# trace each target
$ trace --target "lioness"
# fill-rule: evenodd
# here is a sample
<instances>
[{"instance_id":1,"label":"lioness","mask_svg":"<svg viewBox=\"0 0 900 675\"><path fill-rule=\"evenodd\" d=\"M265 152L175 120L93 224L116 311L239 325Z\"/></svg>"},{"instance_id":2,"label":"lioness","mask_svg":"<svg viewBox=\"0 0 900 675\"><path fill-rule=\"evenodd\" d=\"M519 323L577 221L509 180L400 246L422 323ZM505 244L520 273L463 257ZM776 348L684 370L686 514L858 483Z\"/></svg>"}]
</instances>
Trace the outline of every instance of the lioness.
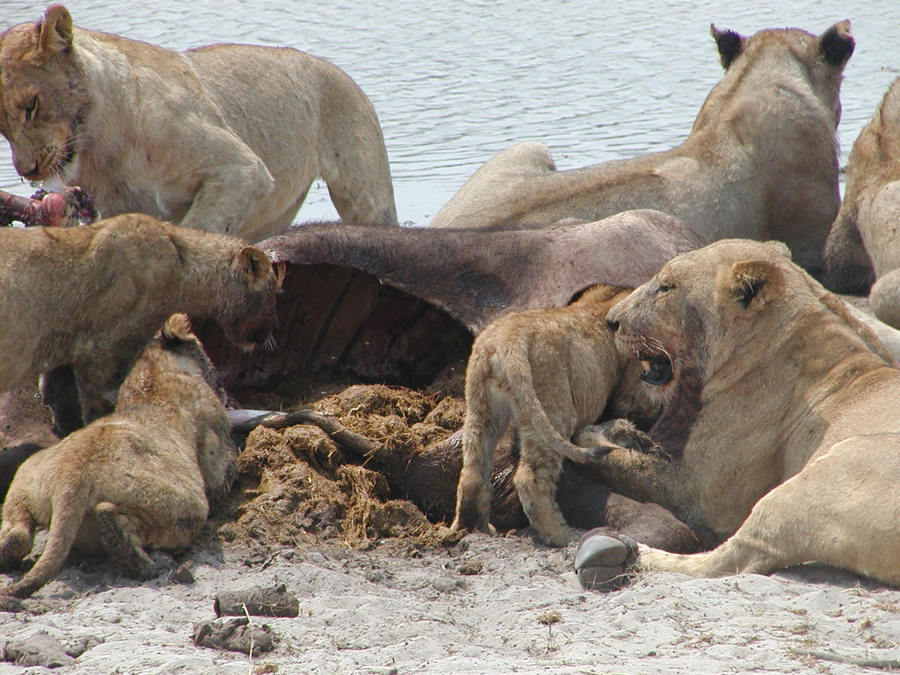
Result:
<instances>
[{"instance_id":1,"label":"lioness","mask_svg":"<svg viewBox=\"0 0 900 675\"><path fill-rule=\"evenodd\" d=\"M728 239L673 258L656 276L610 310L607 318L620 348L671 376L649 384L664 402L664 411L649 435L666 449L672 460L628 450L614 450L596 462L595 467L612 488L639 499L657 502L702 534L714 550L695 555L676 555L637 545L637 565L642 569L675 571L696 576L717 576L743 572L764 573L811 560L833 565L898 586L900 582L900 369L867 327L852 317L842 302L790 261L788 251L780 244ZM582 568L626 563L627 547L600 534L583 541L577 558ZM577 443L594 444L593 433L576 435Z\"/></svg>"},{"instance_id":2,"label":"lioness","mask_svg":"<svg viewBox=\"0 0 900 675\"><path fill-rule=\"evenodd\" d=\"M26 460L17 471L3 506L0 533L0 569L9 570L31 551L35 527L50 527L46 546L35 564L20 580L0 589L0 595L27 597L59 573L74 543L80 548L105 551L130 577L145 578L154 575L154 565L145 548L175 549L189 546L208 516L209 503L227 492L236 474L236 451L213 367L195 336L185 315L175 313L145 349L121 387L115 412L94 422Z\"/></svg>"},{"instance_id":3,"label":"lioness","mask_svg":"<svg viewBox=\"0 0 900 675\"><path fill-rule=\"evenodd\" d=\"M511 420L518 433L520 457L513 481L526 516L547 545L565 546L572 536L556 500L556 489L564 457L579 463L591 462L614 446L609 441L628 443L640 442L639 432L626 420L617 420L614 437L589 450L570 443L571 433L601 417L625 362L614 347L613 336L603 322L610 307L628 295L629 290L598 284L586 290L578 300L563 308L526 310L497 319L475 338L466 371L465 386L466 413L462 434L462 467L458 484L455 516L451 528L491 530L489 518L494 449Z\"/></svg>"},{"instance_id":4,"label":"lioness","mask_svg":"<svg viewBox=\"0 0 900 675\"><path fill-rule=\"evenodd\" d=\"M846 187L843 201L826 243L826 282L829 288L846 293L870 293L871 306L877 318L900 329L900 77L890 87L874 115L855 141L846 170Z\"/></svg>"},{"instance_id":5,"label":"lioness","mask_svg":"<svg viewBox=\"0 0 900 675\"><path fill-rule=\"evenodd\" d=\"M256 241L286 228L301 205L314 177L322 175L340 217L350 223L396 224L397 220L388 159L376 113L370 101L346 73L330 63L293 49L242 45L213 45L180 53L142 42L73 27L71 15L63 5L51 5L40 22L15 25L0 36L0 132L10 141L15 169L28 180L86 188L104 217L135 210L188 226Z\"/></svg>"},{"instance_id":6,"label":"lioness","mask_svg":"<svg viewBox=\"0 0 900 675\"><path fill-rule=\"evenodd\" d=\"M39 375L69 364L73 370L85 423L110 410L115 393L143 346L174 311L216 319L230 340L247 349L268 338L274 325L277 278L265 253L239 239L176 226L143 214L125 214L88 226L72 228L0 228L0 250L4 251L0 273L0 390L4 391L35 383Z\"/></svg>"},{"instance_id":7,"label":"lioness","mask_svg":"<svg viewBox=\"0 0 900 675\"><path fill-rule=\"evenodd\" d=\"M484 164L437 214L429 226L477 228L520 225L544 226L570 216L592 221L627 209L650 208L678 216L710 241L728 237L786 240L801 265L816 272L822 265L822 246L839 206L838 169L835 134L840 115L839 91L843 68L855 48L848 21L837 23L818 37L797 29L763 30L748 38L731 31L712 30L726 75L709 93L684 144L668 151L558 172L545 145L527 142L506 150Z\"/></svg>"}]
</instances>

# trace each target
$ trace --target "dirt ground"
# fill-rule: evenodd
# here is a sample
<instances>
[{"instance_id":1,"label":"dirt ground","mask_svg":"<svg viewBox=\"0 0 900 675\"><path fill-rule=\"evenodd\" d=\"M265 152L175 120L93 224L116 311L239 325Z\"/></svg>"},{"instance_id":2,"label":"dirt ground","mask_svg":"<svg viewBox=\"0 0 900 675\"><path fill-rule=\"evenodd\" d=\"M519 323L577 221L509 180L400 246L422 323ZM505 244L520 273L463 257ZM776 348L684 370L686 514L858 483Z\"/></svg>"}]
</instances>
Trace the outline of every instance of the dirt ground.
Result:
<instances>
[{"instance_id":1,"label":"dirt ground","mask_svg":"<svg viewBox=\"0 0 900 675\"><path fill-rule=\"evenodd\" d=\"M158 556L172 570L142 584L120 577L107 562L73 556L61 575L24 603L24 611L0 614L0 673L43 672L51 664L61 673L365 673L474 672L634 673L759 672L849 673L900 669L900 590L882 588L841 572L812 566L767 577L752 574L703 581L666 573L646 574L616 593L582 591L571 567L575 546L553 550L538 543L528 529L493 537L475 533L462 538L398 495L387 474L372 469L365 459L340 447L317 427L303 425L277 429L258 428L251 432L241 453L238 485L212 518L194 549L170 559ZM293 405L313 408L383 445L402 460L420 448L449 436L461 423L464 410L459 367L424 392L381 386L324 387L289 394ZM229 621L214 611L216 597L225 592L280 585L297 598L298 614L292 617L249 616L247 631L258 630L252 653L196 646L191 638L200 623L214 629ZM255 407L281 407L286 399L283 392L254 400Z\"/></svg>"}]
</instances>

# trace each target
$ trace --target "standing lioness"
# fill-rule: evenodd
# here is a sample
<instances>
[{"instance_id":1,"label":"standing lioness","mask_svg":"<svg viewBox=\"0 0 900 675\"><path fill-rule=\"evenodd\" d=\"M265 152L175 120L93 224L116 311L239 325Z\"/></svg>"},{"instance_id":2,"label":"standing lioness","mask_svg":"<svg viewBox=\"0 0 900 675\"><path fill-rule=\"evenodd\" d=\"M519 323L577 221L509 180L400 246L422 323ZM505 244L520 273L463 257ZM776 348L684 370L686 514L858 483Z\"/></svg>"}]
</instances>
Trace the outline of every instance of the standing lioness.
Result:
<instances>
[{"instance_id":1,"label":"standing lioness","mask_svg":"<svg viewBox=\"0 0 900 675\"><path fill-rule=\"evenodd\" d=\"M167 321L160 334L146 347L120 390L116 411L69 435L59 443L28 458L18 470L3 506L0 534L0 569L7 570L19 563L31 549L35 527L50 527L47 542L35 565L18 581L0 589L0 595L28 596L51 579L60 571L72 546L105 551L130 577L145 578L154 575L154 566L145 549L150 547L174 549L189 546L206 519L210 502L225 493L236 475L236 454L215 371L190 328L186 315L175 314Z\"/></svg>"},{"instance_id":2,"label":"standing lioness","mask_svg":"<svg viewBox=\"0 0 900 675\"><path fill-rule=\"evenodd\" d=\"M116 391L145 343L176 310L217 320L231 341L248 349L268 338L275 321L275 301L278 283L269 260L261 250L235 238L171 225L142 214L124 214L89 226L70 228L0 228L0 391L35 384L39 375L69 364L74 372L85 423L110 410Z\"/></svg>"},{"instance_id":3,"label":"standing lioness","mask_svg":"<svg viewBox=\"0 0 900 675\"><path fill-rule=\"evenodd\" d=\"M395 224L397 219L388 160L377 115L370 101L348 75L332 64L294 49L239 45L216 45L178 52L113 35L76 28L65 6L51 5L40 22L16 25L0 35L0 132L10 141L15 169L30 181L54 179L66 185L80 185L94 197L96 206L105 217L136 210L187 226L257 240L287 228L316 176L323 176L340 217L350 223Z\"/></svg>"}]
</instances>

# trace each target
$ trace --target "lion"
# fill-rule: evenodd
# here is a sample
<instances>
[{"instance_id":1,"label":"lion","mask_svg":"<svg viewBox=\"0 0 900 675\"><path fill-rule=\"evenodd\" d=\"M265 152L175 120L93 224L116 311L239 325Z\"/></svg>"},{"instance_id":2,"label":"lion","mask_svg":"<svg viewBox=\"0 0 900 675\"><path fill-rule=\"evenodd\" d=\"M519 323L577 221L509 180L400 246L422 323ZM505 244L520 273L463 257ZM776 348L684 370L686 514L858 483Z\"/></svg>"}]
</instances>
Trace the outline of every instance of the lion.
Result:
<instances>
[{"instance_id":1,"label":"lion","mask_svg":"<svg viewBox=\"0 0 900 675\"><path fill-rule=\"evenodd\" d=\"M256 241L288 228L317 175L324 178L338 215L347 223L396 224L397 219L388 158L379 121L370 100L345 72L328 62L295 49L223 44L177 52L123 37L74 27L70 13L63 5L51 5L40 21L16 25L0 35L0 133L9 140L15 170L29 181L44 181L48 189L77 184L89 192L104 217L138 211L183 225Z\"/></svg>"},{"instance_id":2,"label":"lion","mask_svg":"<svg viewBox=\"0 0 900 675\"><path fill-rule=\"evenodd\" d=\"M871 307L878 318L896 328L900 328L900 234L897 227L900 222L900 77L889 88L874 115L855 141L846 170L846 187L843 201L826 243L826 285L833 290L843 293L869 294Z\"/></svg>"},{"instance_id":3,"label":"lion","mask_svg":"<svg viewBox=\"0 0 900 675\"><path fill-rule=\"evenodd\" d=\"M146 548L175 549L188 547L206 520L210 505L226 493L235 478L237 450L233 441L215 370L183 314L174 314L146 347L120 389L116 410L27 459L16 473L3 506L0 533L0 569L8 570L19 564L31 548L36 527L50 529L45 548L31 569L19 580L0 589L0 596L28 597L58 574L73 546L90 551L103 551L129 576L145 580L157 572Z\"/></svg>"},{"instance_id":4,"label":"lion","mask_svg":"<svg viewBox=\"0 0 900 675\"><path fill-rule=\"evenodd\" d=\"M534 142L522 143L502 152L478 169L433 219L429 227L500 228L524 225L542 227L569 217L592 221L629 209L652 208L671 214L690 224L709 241L730 237L783 240L790 245L799 264L812 271L821 270L823 244L839 206L839 175L836 134L840 113L839 92L843 69L855 47L848 20L833 25L818 37L798 29L763 30L749 37L711 27L726 74L708 95L685 142L674 149L625 160L612 161L573 170L557 171L547 146Z\"/></svg>"},{"instance_id":5,"label":"lion","mask_svg":"<svg viewBox=\"0 0 900 675\"><path fill-rule=\"evenodd\" d=\"M668 376L648 379L648 386L663 403L663 413L648 434L669 457L615 448L592 465L610 487L636 499L659 503L700 534L711 551L690 555L676 555L595 533L585 537L576 558L581 569L627 567L635 553L637 569L673 571L700 577L769 572L810 561L839 567L892 585L900 585L900 491L900 368L873 333L847 310L847 306L791 261L784 244L727 239L675 257L651 279L610 310L607 319L620 349ZM576 435L576 444L595 445L595 435L589 429Z\"/></svg>"},{"instance_id":6,"label":"lion","mask_svg":"<svg viewBox=\"0 0 900 675\"><path fill-rule=\"evenodd\" d=\"M88 226L72 228L0 228L0 244L5 256L0 272L0 325L0 392L35 384L39 375L65 376L70 367L80 404L84 424L111 410L117 390L142 348L171 314L177 312L215 319L231 342L247 350L270 339L275 323L275 304L279 283L268 257L259 249L235 238L172 225L143 214L123 214Z\"/></svg>"},{"instance_id":7,"label":"lion","mask_svg":"<svg viewBox=\"0 0 900 675\"><path fill-rule=\"evenodd\" d=\"M565 546L573 536L554 497L564 458L580 463L589 463L618 443L641 443L641 433L627 420L615 420L608 426L611 436L601 445L587 450L568 441L574 431L599 419L618 381L624 365L604 320L610 307L628 295L631 290L602 284L589 287L573 304L560 308L526 310L504 316L491 323L474 341L465 376L466 413L462 433L462 467L458 484L453 529L493 531L489 522L494 449L511 421L519 436L520 457L513 481L524 511L540 538L549 545Z\"/></svg>"}]
</instances>

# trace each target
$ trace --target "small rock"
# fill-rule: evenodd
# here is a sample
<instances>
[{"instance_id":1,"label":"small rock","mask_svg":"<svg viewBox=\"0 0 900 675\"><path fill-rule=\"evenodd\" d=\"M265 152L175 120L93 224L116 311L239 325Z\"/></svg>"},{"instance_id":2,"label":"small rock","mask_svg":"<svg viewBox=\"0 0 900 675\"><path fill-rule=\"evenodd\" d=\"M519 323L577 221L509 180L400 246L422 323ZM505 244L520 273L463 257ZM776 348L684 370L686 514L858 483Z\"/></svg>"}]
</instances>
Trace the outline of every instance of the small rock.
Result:
<instances>
[{"instance_id":1,"label":"small rock","mask_svg":"<svg viewBox=\"0 0 900 675\"><path fill-rule=\"evenodd\" d=\"M190 562L184 562L171 571L169 575L169 582L188 585L195 583L195 578L192 572Z\"/></svg>"},{"instance_id":2,"label":"small rock","mask_svg":"<svg viewBox=\"0 0 900 675\"><path fill-rule=\"evenodd\" d=\"M85 636L83 637L79 637L69 641L65 650L68 655L76 659L82 655L85 652L103 643L102 639L95 636Z\"/></svg>"},{"instance_id":3,"label":"small rock","mask_svg":"<svg viewBox=\"0 0 900 675\"><path fill-rule=\"evenodd\" d=\"M25 610L25 604L20 600L11 596L0 595L0 611L9 612L19 612Z\"/></svg>"},{"instance_id":4,"label":"small rock","mask_svg":"<svg viewBox=\"0 0 900 675\"><path fill-rule=\"evenodd\" d=\"M274 639L269 626L262 624L252 624L245 618L234 618L223 622L208 621L195 624L192 638L195 645L222 650L237 651L248 654L252 651L256 654L271 651L274 647Z\"/></svg>"},{"instance_id":5,"label":"small rock","mask_svg":"<svg viewBox=\"0 0 900 675\"><path fill-rule=\"evenodd\" d=\"M328 558L322 553L318 551L311 551L306 556L309 563L321 565L328 562Z\"/></svg>"},{"instance_id":6,"label":"small rock","mask_svg":"<svg viewBox=\"0 0 900 675\"><path fill-rule=\"evenodd\" d=\"M432 586L441 593L453 591L459 588L461 584L458 579L443 577L435 579L432 583Z\"/></svg>"},{"instance_id":7,"label":"small rock","mask_svg":"<svg viewBox=\"0 0 900 675\"><path fill-rule=\"evenodd\" d=\"M236 591L223 592L217 595L214 602L214 610L217 616L227 615L240 616L247 614L258 616L283 617L296 617L299 613L299 602L296 596L286 590L285 585L281 584L273 587L253 587Z\"/></svg>"},{"instance_id":8,"label":"small rock","mask_svg":"<svg viewBox=\"0 0 900 675\"><path fill-rule=\"evenodd\" d=\"M76 660L68 655L61 644L47 633L37 633L30 637L22 640L12 640L6 643L5 650L5 659L21 666L40 666L48 668L55 668L73 664Z\"/></svg>"},{"instance_id":9,"label":"small rock","mask_svg":"<svg viewBox=\"0 0 900 675\"><path fill-rule=\"evenodd\" d=\"M484 568L483 563L477 560L468 560L460 564L457 570L461 575L476 575L481 574Z\"/></svg>"}]
</instances>

